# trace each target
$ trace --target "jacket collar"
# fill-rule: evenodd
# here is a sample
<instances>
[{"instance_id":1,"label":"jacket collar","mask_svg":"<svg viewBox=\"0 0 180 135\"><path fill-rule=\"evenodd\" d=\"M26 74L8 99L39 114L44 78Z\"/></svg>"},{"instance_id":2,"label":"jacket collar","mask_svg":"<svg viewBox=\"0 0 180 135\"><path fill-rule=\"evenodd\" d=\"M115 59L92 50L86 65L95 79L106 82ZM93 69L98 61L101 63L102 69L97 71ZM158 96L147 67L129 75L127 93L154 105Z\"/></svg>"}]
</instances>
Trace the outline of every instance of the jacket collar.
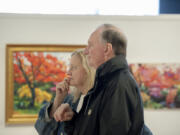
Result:
<instances>
[{"instance_id":1,"label":"jacket collar","mask_svg":"<svg viewBox=\"0 0 180 135\"><path fill-rule=\"evenodd\" d=\"M90 95L96 91L96 92L100 91L96 89L97 85L97 81L101 78L105 78L105 77L109 78L107 77L112 74L114 72L118 70L127 69L128 69L128 65L126 60L124 56L122 55L118 55L114 57L101 65L100 65L96 71L95 83L93 88L90 90L89 91L87 94L88 95ZM105 81L105 79L101 79L101 83L103 81Z\"/></svg>"},{"instance_id":2,"label":"jacket collar","mask_svg":"<svg viewBox=\"0 0 180 135\"><path fill-rule=\"evenodd\" d=\"M97 78L102 77L108 75L118 70L123 69L127 69L128 67L128 65L126 59L123 55L118 55L114 57L109 60L98 67L96 75L96 77L99 77Z\"/></svg>"}]
</instances>

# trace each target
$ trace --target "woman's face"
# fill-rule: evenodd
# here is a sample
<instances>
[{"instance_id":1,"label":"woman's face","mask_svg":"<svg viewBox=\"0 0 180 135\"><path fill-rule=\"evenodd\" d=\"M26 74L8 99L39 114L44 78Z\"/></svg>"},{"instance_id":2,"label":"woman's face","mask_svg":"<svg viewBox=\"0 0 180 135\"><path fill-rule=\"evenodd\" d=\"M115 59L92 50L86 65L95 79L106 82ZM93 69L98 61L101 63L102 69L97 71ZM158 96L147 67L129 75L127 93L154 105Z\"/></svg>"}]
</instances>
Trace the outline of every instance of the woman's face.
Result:
<instances>
[{"instance_id":1,"label":"woman's face","mask_svg":"<svg viewBox=\"0 0 180 135\"><path fill-rule=\"evenodd\" d=\"M83 86L86 81L86 79L87 75L85 70L82 65L80 57L76 55L73 55L71 58L70 62L70 66L68 72L69 77L70 75L70 85L73 86L77 87L79 86Z\"/></svg>"}]
</instances>

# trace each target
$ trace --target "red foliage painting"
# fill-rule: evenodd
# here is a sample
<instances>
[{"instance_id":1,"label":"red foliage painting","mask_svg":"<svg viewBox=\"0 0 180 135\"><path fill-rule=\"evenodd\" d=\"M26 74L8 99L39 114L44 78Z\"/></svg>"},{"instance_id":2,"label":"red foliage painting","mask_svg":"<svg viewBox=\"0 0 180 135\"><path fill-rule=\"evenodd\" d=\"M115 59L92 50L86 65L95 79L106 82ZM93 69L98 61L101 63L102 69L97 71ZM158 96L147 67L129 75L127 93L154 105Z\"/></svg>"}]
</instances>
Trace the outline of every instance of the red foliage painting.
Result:
<instances>
[{"instance_id":1,"label":"red foliage painting","mask_svg":"<svg viewBox=\"0 0 180 135\"><path fill-rule=\"evenodd\" d=\"M61 82L66 76L67 67L66 62L61 59L57 59L59 58L55 56L54 53L32 52L14 52L13 55L14 77L14 110L20 113L26 113L26 111L36 114L39 110L42 105L43 104L52 100L54 93L50 90L54 88L56 83ZM62 55L62 53L57 55Z\"/></svg>"},{"instance_id":2,"label":"red foliage painting","mask_svg":"<svg viewBox=\"0 0 180 135\"><path fill-rule=\"evenodd\" d=\"M35 122L37 118L37 114L39 113L41 107L47 103L53 101L54 95L55 97L56 84L64 80L67 75L67 71L69 64L69 62L72 52L78 49L86 47L83 45L28 45L30 44L24 45L20 45L12 44L6 46L6 114L6 124L13 124L20 123L18 124L27 123L31 123Z\"/></svg>"}]
</instances>

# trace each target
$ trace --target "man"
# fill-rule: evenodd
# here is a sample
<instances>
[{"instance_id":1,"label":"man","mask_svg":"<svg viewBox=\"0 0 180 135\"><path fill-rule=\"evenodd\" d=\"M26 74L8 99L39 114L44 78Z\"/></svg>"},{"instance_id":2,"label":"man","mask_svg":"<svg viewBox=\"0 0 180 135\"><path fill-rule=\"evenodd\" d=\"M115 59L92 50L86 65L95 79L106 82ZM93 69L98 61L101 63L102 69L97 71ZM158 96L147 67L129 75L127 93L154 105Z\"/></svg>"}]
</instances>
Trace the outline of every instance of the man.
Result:
<instances>
[{"instance_id":1,"label":"man","mask_svg":"<svg viewBox=\"0 0 180 135\"><path fill-rule=\"evenodd\" d=\"M142 134L143 129L144 125L143 106L139 90L135 80L129 71L128 66L126 59L126 55L127 41L125 37L121 31L116 27L112 25L108 24L104 24L97 28L91 35L88 41L88 45L84 53L87 55L88 59L89 65L97 69L95 81L94 86L88 93L85 97L81 110L78 114L74 110L73 118L70 114L72 111L67 104L62 105L62 109L60 115L60 121L67 121L65 129L68 135L138 135Z\"/></svg>"}]
</instances>

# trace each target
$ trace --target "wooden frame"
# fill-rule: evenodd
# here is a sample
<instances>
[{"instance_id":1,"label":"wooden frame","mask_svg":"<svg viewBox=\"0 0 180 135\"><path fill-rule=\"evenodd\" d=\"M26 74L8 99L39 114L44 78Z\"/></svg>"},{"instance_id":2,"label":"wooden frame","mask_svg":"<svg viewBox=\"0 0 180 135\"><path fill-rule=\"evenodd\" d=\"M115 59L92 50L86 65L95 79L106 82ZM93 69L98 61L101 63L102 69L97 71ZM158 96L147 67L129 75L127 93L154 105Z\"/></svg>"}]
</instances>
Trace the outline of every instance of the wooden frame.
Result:
<instances>
[{"instance_id":1,"label":"wooden frame","mask_svg":"<svg viewBox=\"0 0 180 135\"><path fill-rule=\"evenodd\" d=\"M16 106L16 101L15 96L18 97L17 106L23 106L23 102L25 99L22 101L19 100L20 90L19 91L20 87L23 92L22 87L26 85L28 88L28 83L25 81L31 79L25 79L25 78L22 71L26 74L24 74L27 78L33 76L34 70L32 67L32 71L31 75L27 74L26 76L27 69L22 70L18 67L29 67L26 65L22 65L21 61L24 64L28 60L25 60L25 54L31 56L30 54L33 53L33 55L41 53L42 56L42 52L44 56L41 57L45 57L44 53L54 53L60 52L57 54L70 53L66 55L68 55L73 51L80 48L84 48L86 46L82 45L35 45L31 45L27 44L23 45L12 44L8 44L6 47L6 120L6 124L24 124L33 123L36 121L37 117L37 113L32 115L29 110L28 112L26 107L26 113L16 112L16 108L18 110ZM16 77L17 72L15 68L19 68L18 70L22 75L23 79L20 80L20 77ZM30 84L35 86L33 86L34 93L36 92L36 88L34 83ZM25 94L21 93L21 97L26 98ZM18 91L17 89L15 93L16 84L17 82L18 87ZM51 58L56 60L55 55ZM33 98L32 94L29 95ZM31 68L32 66L34 64L31 64ZM30 99L29 96L28 99ZM45 59L46 60L47 56Z\"/></svg>"}]
</instances>

